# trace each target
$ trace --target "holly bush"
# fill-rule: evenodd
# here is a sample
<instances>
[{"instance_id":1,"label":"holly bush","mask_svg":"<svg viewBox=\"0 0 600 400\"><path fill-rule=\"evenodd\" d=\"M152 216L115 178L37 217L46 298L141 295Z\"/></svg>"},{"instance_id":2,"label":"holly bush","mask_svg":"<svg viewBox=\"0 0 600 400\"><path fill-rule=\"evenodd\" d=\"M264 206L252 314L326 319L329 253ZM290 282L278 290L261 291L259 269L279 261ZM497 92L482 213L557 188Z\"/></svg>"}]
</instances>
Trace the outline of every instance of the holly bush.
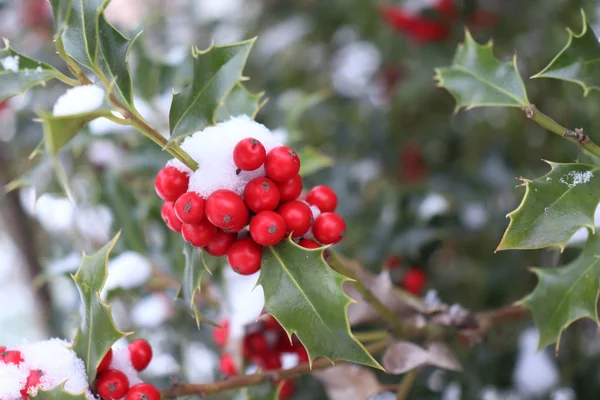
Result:
<instances>
[{"instance_id":1,"label":"holly bush","mask_svg":"<svg viewBox=\"0 0 600 400\"><path fill-rule=\"evenodd\" d=\"M597 344L600 243L596 234L600 148L595 133L600 81L597 6L591 1L362 1L174 1L30 0L0 3L5 46L0 52L1 177L7 194L2 201L7 228L24 257L47 335L67 339L57 352L81 367L83 383L75 388L27 345L8 343L0 348L0 393L8 398L159 398L184 397L275 399L593 398L599 395ZM38 348L55 349L50 341ZM67 300L77 290L79 301Z\"/></svg>"}]
</instances>

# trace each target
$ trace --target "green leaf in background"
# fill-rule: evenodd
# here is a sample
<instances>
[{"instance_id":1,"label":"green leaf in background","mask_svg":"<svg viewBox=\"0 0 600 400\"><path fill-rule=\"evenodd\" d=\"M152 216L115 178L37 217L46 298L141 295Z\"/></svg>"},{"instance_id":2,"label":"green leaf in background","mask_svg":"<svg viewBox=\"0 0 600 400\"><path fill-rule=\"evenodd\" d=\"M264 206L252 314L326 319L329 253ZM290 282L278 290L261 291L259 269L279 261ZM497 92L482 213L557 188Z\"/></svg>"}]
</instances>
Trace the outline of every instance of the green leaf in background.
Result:
<instances>
[{"instance_id":1,"label":"green leaf in background","mask_svg":"<svg viewBox=\"0 0 600 400\"><path fill-rule=\"evenodd\" d=\"M267 311L276 318L289 334L295 333L307 350L310 360L322 356L334 361L341 360L362 364L377 368L383 369L353 335L350 329L347 313L348 307L352 301L342 290L342 284L349 279L332 270L323 260L322 249L305 249L295 244L290 238L276 245L264 248L261 268L258 283L263 287Z\"/></svg>"},{"instance_id":2,"label":"green leaf in background","mask_svg":"<svg viewBox=\"0 0 600 400\"><path fill-rule=\"evenodd\" d=\"M590 233L587 243L579 257L567 265L552 269L545 269L535 268L531 270L538 276L538 283L534 291L521 301L526 306L531 309L540 335L539 349L556 342L556 351L558 352L561 334L571 323L583 318L589 318L598 324L597 306L600 288L600 237Z\"/></svg>"},{"instance_id":3,"label":"green leaf in background","mask_svg":"<svg viewBox=\"0 0 600 400\"><path fill-rule=\"evenodd\" d=\"M131 107L133 104L133 86L128 63L128 54L133 42L125 37L105 19L104 15L100 15L99 20L99 48L98 63L101 70L111 81L115 88L118 99Z\"/></svg>"},{"instance_id":4,"label":"green leaf in background","mask_svg":"<svg viewBox=\"0 0 600 400\"><path fill-rule=\"evenodd\" d=\"M85 392L75 394L68 392L64 389L64 385L60 385L48 390L38 389L36 396L28 396L31 398L38 400L89 400Z\"/></svg>"},{"instance_id":5,"label":"green leaf in background","mask_svg":"<svg viewBox=\"0 0 600 400\"><path fill-rule=\"evenodd\" d=\"M97 110L78 114L59 116L55 116L48 112L44 111L40 112L46 148L51 155L56 156L61 148L67 144L87 123L97 118L111 116L111 110L107 108L102 108Z\"/></svg>"},{"instance_id":6,"label":"green leaf in background","mask_svg":"<svg viewBox=\"0 0 600 400\"><path fill-rule=\"evenodd\" d=\"M297 153L301 161L301 168L299 174L303 176L307 176L317 172L325 168L332 166L335 162L333 158L323 153L317 149L311 146L303 146L298 149Z\"/></svg>"},{"instance_id":7,"label":"green leaf in background","mask_svg":"<svg viewBox=\"0 0 600 400\"><path fill-rule=\"evenodd\" d=\"M196 294L200 292L203 280L207 274L211 274L210 270L207 265L200 250L198 250L189 244L185 243L183 248L183 252L185 257L185 266L182 281L182 285L177 297L182 299L193 312L198 329L202 321L212 326L219 326L218 324L206 318L199 309L195 300ZM199 260L203 264L202 268L199 264Z\"/></svg>"},{"instance_id":8,"label":"green leaf in background","mask_svg":"<svg viewBox=\"0 0 600 400\"><path fill-rule=\"evenodd\" d=\"M42 84L56 76L59 72L48 64L40 62L24 56L11 48L9 42L5 39L5 47L0 50L0 102L12 96L23 93L29 88L36 85Z\"/></svg>"},{"instance_id":9,"label":"green leaf in background","mask_svg":"<svg viewBox=\"0 0 600 400\"><path fill-rule=\"evenodd\" d=\"M253 94L246 89L241 82L236 84L229 94L227 96L224 102L217 110L215 118L217 122L222 122L227 120L231 117L241 115L247 115L254 119L256 115L265 104L266 100L263 101L264 92Z\"/></svg>"},{"instance_id":10,"label":"green leaf in background","mask_svg":"<svg viewBox=\"0 0 600 400\"><path fill-rule=\"evenodd\" d=\"M174 93L169 115L170 130L172 139L187 135L215 123L216 112L235 85L243 79L242 72L255 39L245 41L225 46L212 46L204 52L194 48L192 53L194 60L192 83L178 93Z\"/></svg>"},{"instance_id":11,"label":"green leaf in background","mask_svg":"<svg viewBox=\"0 0 600 400\"><path fill-rule=\"evenodd\" d=\"M540 72L531 78L552 78L572 82L579 85L583 88L585 97L592 89L600 90L600 44L590 25L587 21L584 11L582 9L583 29L580 34L576 34L568 28L569 37L566 45L550 63Z\"/></svg>"},{"instance_id":12,"label":"green leaf in background","mask_svg":"<svg viewBox=\"0 0 600 400\"><path fill-rule=\"evenodd\" d=\"M600 185L599 168L594 166L575 163L567 163L563 164L548 162L552 170L547 174L532 181L524 180L526 188L525 196L517 209L508 214L510 222L497 250L518 249L535 249L558 245L562 251L569 240L578 229L585 227L595 230L594 219L594 214L600 200Z\"/></svg>"},{"instance_id":13,"label":"green leaf in background","mask_svg":"<svg viewBox=\"0 0 600 400\"><path fill-rule=\"evenodd\" d=\"M101 14L105 0L72 0L70 12L65 14L68 15L66 27L61 35L65 50L68 55L72 57L80 63L92 69L97 65L98 50L99 16ZM64 7L63 2L57 0L52 3L53 7ZM63 11L54 10L55 14Z\"/></svg>"},{"instance_id":14,"label":"green leaf in background","mask_svg":"<svg viewBox=\"0 0 600 400\"><path fill-rule=\"evenodd\" d=\"M436 68L435 78L438 82L438 86L447 89L456 100L455 113L462 108L470 109L478 107L520 107L529 104L524 83L518 71L516 53L511 62L504 62L497 59L493 53L493 45L491 41L484 45L478 45L467 29L464 42L458 46L452 66L443 68Z\"/></svg>"},{"instance_id":15,"label":"green leaf in background","mask_svg":"<svg viewBox=\"0 0 600 400\"><path fill-rule=\"evenodd\" d=\"M73 343L73 350L84 362L90 383L94 378L94 373L104 356L115 342L126 335L117 329L112 317L111 306L104 303L100 297L108 272L107 267L108 258L119 237L119 232L111 241L96 253L90 256L84 253L81 265L73 278L79 291L83 304L83 313L81 325L77 331Z\"/></svg>"},{"instance_id":16,"label":"green leaf in background","mask_svg":"<svg viewBox=\"0 0 600 400\"><path fill-rule=\"evenodd\" d=\"M270 384L265 384L256 386L252 386L241 389L241 390L238 396L236 396L236 400L277 400L280 398L278 396L279 388L274 386Z\"/></svg>"},{"instance_id":17,"label":"green leaf in background","mask_svg":"<svg viewBox=\"0 0 600 400\"><path fill-rule=\"evenodd\" d=\"M50 0L52 8L54 22L54 26L55 34L59 35L66 28L72 7L72 0Z\"/></svg>"},{"instance_id":18,"label":"green leaf in background","mask_svg":"<svg viewBox=\"0 0 600 400\"><path fill-rule=\"evenodd\" d=\"M151 100L156 96L171 90L170 84L176 80L178 66L170 65L150 57L141 40L135 42L135 45L132 44L135 50L136 60L135 70L133 74L133 79L135 86L135 92L143 98L147 100Z\"/></svg>"}]
</instances>

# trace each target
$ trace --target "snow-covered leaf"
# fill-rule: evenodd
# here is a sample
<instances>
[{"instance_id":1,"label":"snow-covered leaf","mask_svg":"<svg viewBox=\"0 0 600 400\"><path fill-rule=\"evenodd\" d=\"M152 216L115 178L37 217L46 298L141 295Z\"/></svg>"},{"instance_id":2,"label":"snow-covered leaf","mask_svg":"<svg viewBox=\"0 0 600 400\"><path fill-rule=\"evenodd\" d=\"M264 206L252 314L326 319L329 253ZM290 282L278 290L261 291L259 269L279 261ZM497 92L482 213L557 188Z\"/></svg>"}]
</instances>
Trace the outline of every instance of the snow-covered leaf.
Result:
<instances>
[{"instance_id":1,"label":"snow-covered leaf","mask_svg":"<svg viewBox=\"0 0 600 400\"><path fill-rule=\"evenodd\" d=\"M212 46L204 52L193 48L193 82L178 93L174 94L169 115L169 121L172 138L178 138L200 130L207 126L215 124L216 111L236 84L243 79L242 72L255 39L249 40L226 46Z\"/></svg>"},{"instance_id":2,"label":"snow-covered leaf","mask_svg":"<svg viewBox=\"0 0 600 400\"><path fill-rule=\"evenodd\" d=\"M247 115L254 119L257 114L265 103L267 100L263 100L264 92L253 94L248 91L241 82L236 84L226 98L222 105L216 110L216 121L219 122L225 121L233 116L243 115Z\"/></svg>"},{"instance_id":3,"label":"snow-covered leaf","mask_svg":"<svg viewBox=\"0 0 600 400\"><path fill-rule=\"evenodd\" d=\"M39 389L35 396L31 396L29 397L38 400L89 400L85 392L75 394L65 391L63 385L60 385L48 390Z\"/></svg>"},{"instance_id":4,"label":"snow-covered leaf","mask_svg":"<svg viewBox=\"0 0 600 400\"><path fill-rule=\"evenodd\" d=\"M126 335L117 329L112 317L111 307L103 302L100 295L107 277L107 268L108 258L119 237L120 232L106 245L96 253L90 256L84 253L81 265L73 278L79 291L83 305L83 312L81 324L76 333L73 344L73 349L79 357L84 361L90 382L94 379L94 373L104 356L115 342Z\"/></svg>"},{"instance_id":5,"label":"snow-covered leaf","mask_svg":"<svg viewBox=\"0 0 600 400\"><path fill-rule=\"evenodd\" d=\"M579 257L570 263L554 269L545 269L535 268L531 270L538 276L538 284L532 293L522 300L522 303L531 309L540 334L539 343L540 349L555 342L558 349L562 332L572 323L578 319L589 318L599 324L597 312L597 306L600 289L600 236L590 234L586 245Z\"/></svg>"},{"instance_id":6,"label":"snow-covered leaf","mask_svg":"<svg viewBox=\"0 0 600 400\"><path fill-rule=\"evenodd\" d=\"M12 96L23 93L29 88L36 85L42 84L56 76L58 71L49 65L24 56L11 48L9 43L5 40L5 47L0 50L0 102Z\"/></svg>"},{"instance_id":7,"label":"snow-covered leaf","mask_svg":"<svg viewBox=\"0 0 600 400\"><path fill-rule=\"evenodd\" d=\"M311 146L305 146L298 148L297 153L302 162L301 167L299 174L303 176L307 176L317 172L334 164L334 159L315 148Z\"/></svg>"},{"instance_id":8,"label":"snow-covered leaf","mask_svg":"<svg viewBox=\"0 0 600 400\"><path fill-rule=\"evenodd\" d=\"M452 94L456 101L455 113L463 107L468 109L479 107L520 107L529 104L524 84L517 67L516 54L511 62L504 62L497 59L493 53L493 45L491 41L484 45L477 44L467 29L464 42L458 46L452 66L443 68L437 68L435 77L438 82L438 86L445 88Z\"/></svg>"},{"instance_id":9,"label":"snow-covered leaf","mask_svg":"<svg viewBox=\"0 0 600 400\"><path fill-rule=\"evenodd\" d=\"M453 353L444 343L437 342L429 343L427 350L413 343L407 342L397 342L390 346L386 351L383 357L383 364L387 373L392 374L402 374L420 366L431 365L441 368L454 371L462 371L462 366Z\"/></svg>"},{"instance_id":10,"label":"snow-covered leaf","mask_svg":"<svg viewBox=\"0 0 600 400\"><path fill-rule=\"evenodd\" d=\"M369 399L381 390L380 385L374 373L370 370L364 367L349 364L344 364L321 371L315 372L314 375L323 385L328 395L330 400L362 400Z\"/></svg>"},{"instance_id":11,"label":"snow-covered leaf","mask_svg":"<svg viewBox=\"0 0 600 400\"><path fill-rule=\"evenodd\" d=\"M497 250L516 249L535 249L558 245L562 251L577 230L583 227L587 227L594 230L594 214L600 200L600 182L598 178L598 167L590 165L575 163L558 163L548 162L552 170L547 174L532 181L525 180L526 191L523 200L517 209L508 214L510 222Z\"/></svg>"},{"instance_id":12,"label":"snow-covered leaf","mask_svg":"<svg viewBox=\"0 0 600 400\"><path fill-rule=\"evenodd\" d=\"M67 16L65 27L61 36L66 53L82 64L92 69L96 68L98 55L99 17L106 0L74 0L70 1L71 5L69 13L63 10L66 5L66 1L54 0L52 3L56 15L57 12Z\"/></svg>"},{"instance_id":13,"label":"snow-covered leaf","mask_svg":"<svg viewBox=\"0 0 600 400\"><path fill-rule=\"evenodd\" d=\"M600 90L600 43L591 26L587 21L585 13L582 9L583 28L581 34L577 34L568 28L569 37L566 45L550 63L540 72L531 78L552 78L576 83L582 87L586 96L592 89Z\"/></svg>"},{"instance_id":14,"label":"snow-covered leaf","mask_svg":"<svg viewBox=\"0 0 600 400\"><path fill-rule=\"evenodd\" d=\"M304 249L288 238L277 245L263 248L263 258L258 283L263 287L266 310L275 317L289 334L295 333L307 350L310 360L322 356L332 360L344 360L377 368L382 368L353 335L350 329L347 313L348 307L352 301L342 290L342 283L349 279L332 270L323 260L322 249Z\"/></svg>"}]
</instances>

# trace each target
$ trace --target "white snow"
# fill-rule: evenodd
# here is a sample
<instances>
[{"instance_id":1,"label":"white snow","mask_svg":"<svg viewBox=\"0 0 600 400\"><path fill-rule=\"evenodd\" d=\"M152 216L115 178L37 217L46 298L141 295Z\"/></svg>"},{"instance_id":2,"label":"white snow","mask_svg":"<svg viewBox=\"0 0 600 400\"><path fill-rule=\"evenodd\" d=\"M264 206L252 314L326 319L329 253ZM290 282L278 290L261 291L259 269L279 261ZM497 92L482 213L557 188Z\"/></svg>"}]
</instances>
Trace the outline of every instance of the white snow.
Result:
<instances>
[{"instance_id":1,"label":"white snow","mask_svg":"<svg viewBox=\"0 0 600 400\"><path fill-rule=\"evenodd\" d=\"M189 174L193 171L180 161L179 160L174 158L174 159L169 160L166 165L167 166L171 166L182 172Z\"/></svg>"},{"instance_id":2,"label":"white snow","mask_svg":"<svg viewBox=\"0 0 600 400\"><path fill-rule=\"evenodd\" d=\"M570 188L572 188L578 185L586 183L590 181L594 176L592 172L590 171L578 172L580 171L571 171L566 174L559 179L560 182L566 185Z\"/></svg>"},{"instance_id":3,"label":"white snow","mask_svg":"<svg viewBox=\"0 0 600 400\"><path fill-rule=\"evenodd\" d=\"M567 245L578 245L582 244L586 242L589 234L588 228L581 228L572 236ZM600 227L600 206L599 204L595 211L594 218L594 224L597 228Z\"/></svg>"},{"instance_id":4,"label":"white snow","mask_svg":"<svg viewBox=\"0 0 600 400\"><path fill-rule=\"evenodd\" d=\"M459 216L462 223L465 227L471 230L478 230L484 227L488 220L487 211L483 204L476 202L472 202L464 205L461 210Z\"/></svg>"},{"instance_id":5,"label":"white snow","mask_svg":"<svg viewBox=\"0 0 600 400\"><path fill-rule=\"evenodd\" d=\"M77 207L74 220L75 226L80 234L87 239L94 243L101 244L107 243L111 238L111 232L110 230L113 220L111 209L104 205L99 205L91 206L87 206Z\"/></svg>"},{"instance_id":6,"label":"white snow","mask_svg":"<svg viewBox=\"0 0 600 400\"><path fill-rule=\"evenodd\" d=\"M457 382L450 382L444 390L442 396L442 400L460 400L462 395L462 389L459 383Z\"/></svg>"},{"instance_id":7,"label":"white snow","mask_svg":"<svg viewBox=\"0 0 600 400\"><path fill-rule=\"evenodd\" d=\"M118 348L113 345L113 357L110 366L111 369L116 369L121 371L127 376L130 386L143 382L140 378L137 372L134 368L131 362L128 348Z\"/></svg>"},{"instance_id":8,"label":"white snow","mask_svg":"<svg viewBox=\"0 0 600 400\"><path fill-rule=\"evenodd\" d=\"M113 169L120 171L128 168L128 153L123 148L119 146L112 140L105 140L103 139L92 142L86 149L86 154L89 160L93 165L109 169Z\"/></svg>"},{"instance_id":9,"label":"white snow","mask_svg":"<svg viewBox=\"0 0 600 400\"><path fill-rule=\"evenodd\" d=\"M259 272L252 275L246 276L240 275L236 273L227 265L224 269L224 277L227 293L227 303L230 308L230 318L229 341L231 343L238 341L244 336L244 326L257 320L264 306L264 296L262 286L255 286L259 276Z\"/></svg>"},{"instance_id":10,"label":"white snow","mask_svg":"<svg viewBox=\"0 0 600 400\"><path fill-rule=\"evenodd\" d=\"M131 311L131 319L134 324L139 327L158 327L163 323L171 316L172 308L172 301L164 295L158 294L151 294L137 301Z\"/></svg>"},{"instance_id":11,"label":"white snow","mask_svg":"<svg viewBox=\"0 0 600 400\"><path fill-rule=\"evenodd\" d=\"M142 373L146 376L158 377L165 376L171 376L177 374L181 368L174 356L168 353L163 352L159 353L155 352L150 363L147 367Z\"/></svg>"},{"instance_id":12,"label":"white snow","mask_svg":"<svg viewBox=\"0 0 600 400\"><path fill-rule=\"evenodd\" d=\"M256 122L246 115L241 115L228 120L215 126L208 127L186 138L181 145L182 149L198 163L198 169L191 175L189 187L189 191L194 191L204 197L208 197L211 193L219 189L228 189L236 192L241 195L247 183L254 178L265 174L263 167L251 172L243 171L236 176L237 168L233 160L233 149L241 139L251 137L257 139L262 143L267 152L276 147L282 145L281 141L263 125Z\"/></svg>"},{"instance_id":13,"label":"white snow","mask_svg":"<svg viewBox=\"0 0 600 400\"><path fill-rule=\"evenodd\" d=\"M5 70L13 72L18 72L19 70L19 57L17 56L9 56L2 59L0 59L0 63L4 69Z\"/></svg>"},{"instance_id":14,"label":"white snow","mask_svg":"<svg viewBox=\"0 0 600 400\"><path fill-rule=\"evenodd\" d=\"M52 111L54 116L64 116L90 112L100 108L104 101L105 93L102 88L92 85L84 85L69 89L61 96L57 100Z\"/></svg>"},{"instance_id":15,"label":"white snow","mask_svg":"<svg viewBox=\"0 0 600 400\"><path fill-rule=\"evenodd\" d=\"M330 75L333 87L339 93L346 96L354 98L362 97L367 93L374 75L380 66L382 58L378 49L373 43L366 41L357 41L348 44L339 49L333 58Z\"/></svg>"},{"instance_id":16,"label":"white snow","mask_svg":"<svg viewBox=\"0 0 600 400\"><path fill-rule=\"evenodd\" d=\"M294 367L298 365L299 363L299 359L298 354L294 353L283 353L281 356L282 368L285 369L289 369Z\"/></svg>"},{"instance_id":17,"label":"white snow","mask_svg":"<svg viewBox=\"0 0 600 400\"><path fill-rule=\"evenodd\" d=\"M554 359L545 350L537 351L539 335L535 328L529 328L522 333L519 342L519 352L515 368L513 374L513 383L520 395L527 397L541 397L547 394L554 387L559 383L559 372Z\"/></svg>"},{"instance_id":18,"label":"white snow","mask_svg":"<svg viewBox=\"0 0 600 400\"><path fill-rule=\"evenodd\" d=\"M223 19L229 19L237 16L237 14L246 8L247 4L242 0L221 0L217 1L213 0L200 0L196 2L196 13L198 18L203 21L211 21Z\"/></svg>"},{"instance_id":19,"label":"white snow","mask_svg":"<svg viewBox=\"0 0 600 400\"><path fill-rule=\"evenodd\" d=\"M189 382L202 383L207 383L215 380L215 372L217 367L218 361L216 354L200 342L191 342L184 346L186 346L183 352L183 364L187 379Z\"/></svg>"},{"instance_id":20,"label":"white snow","mask_svg":"<svg viewBox=\"0 0 600 400\"><path fill-rule=\"evenodd\" d=\"M37 201L35 205L34 214L35 217L46 230L51 233L59 233L68 231L72 227L75 211L75 207L71 201L65 197L60 197L49 194L43 194Z\"/></svg>"},{"instance_id":21,"label":"white snow","mask_svg":"<svg viewBox=\"0 0 600 400\"><path fill-rule=\"evenodd\" d=\"M564 388L559 388L554 391L550 394L550 399L553 400L576 400L577 397L575 392L572 388L568 387L562 387Z\"/></svg>"},{"instance_id":22,"label":"white snow","mask_svg":"<svg viewBox=\"0 0 600 400\"><path fill-rule=\"evenodd\" d=\"M14 400L21 399L20 391L24 386L26 382L29 371L21 366L17 366L13 364L8 364L0 363L0 399L5 400Z\"/></svg>"},{"instance_id":23,"label":"white snow","mask_svg":"<svg viewBox=\"0 0 600 400\"><path fill-rule=\"evenodd\" d=\"M310 21L304 16L300 15L285 20L263 31L256 45L256 51L262 58L267 59L279 53L304 37L310 30Z\"/></svg>"},{"instance_id":24,"label":"white snow","mask_svg":"<svg viewBox=\"0 0 600 400\"><path fill-rule=\"evenodd\" d=\"M107 291L113 290L117 288L130 289L141 286L149 280L152 274L152 266L149 261L145 257L138 253L133 251L126 251L117 256L108 263L108 276L102 293L103 299Z\"/></svg>"},{"instance_id":25,"label":"white snow","mask_svg":"<svg viewBox=\"0 0 600 400\"><path fill-rule=\"evenodd\" d=\"M417 212L418 217L423 220L426 221L438 215L444 214L449 208L449 202L445 197L438 193L429 193L423 200L419 206Z\"/></svg>"},{"instance_id":26,"label":"white snow","mask_svg":"<svg viewBox=\"0 0 600 400\"><path fill-rule=\"evenodd\" d=\"M118 124L106 118L103 117L92 120L88 125L90 132L94 135L100 136L105 135L111 133L121 133L126 132L132 130L130 126Z\"/></svg>"}]
</instances>

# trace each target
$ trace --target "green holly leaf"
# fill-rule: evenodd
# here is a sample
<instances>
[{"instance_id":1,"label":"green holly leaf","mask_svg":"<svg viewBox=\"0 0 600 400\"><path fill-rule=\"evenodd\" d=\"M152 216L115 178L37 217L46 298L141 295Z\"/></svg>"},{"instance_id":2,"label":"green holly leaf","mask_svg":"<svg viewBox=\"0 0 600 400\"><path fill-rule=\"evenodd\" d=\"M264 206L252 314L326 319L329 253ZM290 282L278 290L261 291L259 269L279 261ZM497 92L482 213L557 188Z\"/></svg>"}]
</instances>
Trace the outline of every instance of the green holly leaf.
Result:
<instances>
[{"instance_id":1,"label":"green holly leaf","mask_svg":"<svg viewBox=\"0 0 600 400\"><path fill-rule=\"evenodd\" d=\"M493 45L491 41L484 45L477 44L467 29L464 42L459 45L454 57L453 64L449 67L437 68L435 78L438 82L438 86L447 89L456 100L455 113L462 108L470 109L478 107L520 107L529 104L524 83L518 71L516 53L511 62L504 62L497 59L493 53Z\"/></svg>"},{"instance_id":2,"label":"green holly leaf","mask_svg":"<svg viewBox=\"0 0 600 400\"><path fill-rule=\"evenodd\" d=\"M377 368L383 369L353 335L350 329L347 313L348 307L352 301L342 290L342 284L349 279L333 271L325 262L322 256L322 249L305 249L294 243L290 238L276 245L264 248L261 268L258 283L263 287L267 312L274 316L290 335L294 333L306 348L311 362L315 357L323 356L333 361L342 360L366 365Z\"/></svg>"},{"instance_id":3,"label":"green holly leaf","mask_svg":"<svg viewBox=\"0 0 600 400\"><path fill-rule=\"evenodd\" d=\"M325 168L331 167L334 163L334 159L315 148L311 146L304 146L299 148L297 152L298 155L301 160L301 168L299 174L302 176L307 176L315 173Z\"/></svg>"},{"instance_id":4,"label":"green holly leaf","mask_svg":"<svg viewBox=\"0 0 600 400\"><path fill-rule=\"evenodd\" d=\"M533 292L520 302L531 309L540 335L539 349L556 342L556 351L558 352L561 334L571 323L583 318L589 318L598 324L597 306L600 288L600 237L590 233L587 243L579 257L567 265L552 269L531 269L538 276L538 283Z\"/></svg>"},{"instance_id":5,"label":"green holly leaf","mask_svg":"<svg viewBox=\"0 0 600 400\"><path fill-rule=\"evenodd\" d=\"M98 60L99 66L102 71L108 78L112 80L118 99L131 107L133 104L133 85L129 69L128 58L130 48L135 39L131 40L126 38L106 20L103 14L99 18L99 55Z\"/></svg>"},{"instance_id":6,"label":"green holly leaf","mask_svg":"<svg viewBox=\"0 0 600 400\"><path fill-rule=\"evenodd\" d=\"M42 124L46 148L51 155L56 156L61 148L67 144L79 131L91 121L97 118L104 117L108 117L112 116L110 109L105 106L101 108L93 111L70 115L59 116L55 116L48 112L42 111L39 113Z\"/></svg>"},{"instance_id":7,"label":"green holly leaf","mask_svg":"<svg viewBox=\"0 0 600 400\"><path fill-rule=\"evenodd\" d=\"M98 54L99 20L100 15L106 2L105 0L72 0L70 10L65 12L66 5L64 1L54 0L52 3L55 15L62 13L61 15L66 16L66 22L61 36L65 51L70 56L82 64L93 70L97 63Z\"/></svg>"},{"instance_id":8,"label":"green holly leaf","mask_svg":"<svg viewBox=\"0 0 600 400\"><path fill-rule=\"evenodd\" d=\"M83 314L81 324L75 335L73 346L75 353L84 361L90 384L94 378L94 372L107 352L115 342L126 335L117 329L112 317L111 307L103 302L100 295L108 274L107 267L108 258L120 235L119 232L111 241L96 253L90 256L83 254L82 262L75 276L73 276L83 303Z\"/></svg>"},{"instance_id":9,"label":"green holly leaf","mask_svg":"<svg viewBox=\"0 0 600 400\"><path fill-rule=\"evenodd\" d=\"M222 122L227 120L231 117L241 115L247 115L254 119L256 115L265 104L266 100L263 101L264 91L256 94L251 93L244 87L242 83L237 83L226 98L223 104L217 109L216 116L216 122Z\"/></svg>"},{"instance_id":10,"label":"green holly leaf","mask_svg":"<svg viewBox=\"0 0 600 400\"><path fill-rule=\"evenodd\" d=\"M193 62L193 82L178 93L174 94L170 110L169 121L172 139L190 134L216 122L216 112L235 85L243 79L242 72L255 39L249 40L226 46L212 46L205 51L201 51L196 48L192 50Z\"/></svg>"},{"instance_id":11,"label":"green holly leaf","mask_svg":"<svg viewBox=\"0 0 600 400\"><path fill-rule=\"evenodd\" d=\"M206 318L197 305L195 298L197 293L201 292L202 283L206 276L211 274L208 263L204 258L204 253L200 250L195 249L192 245L185 243L183 249L185 260L185 264L181 287L177 297L180 298L189 306L193 313L196 321L197 327L200 328L201 321L218 328L218 324ZM203 264L203 268L199 264L199 260Z\"/></svg>"},{"instance_id":12,"label":"green holly leaf","mask_svg":"<svg viewBox=\"0 0 600 400\"><path fill-rule=\"evenodd\" d=\"M600 90L600 44L590 25L587 21L584 11L582 10L583 29L579 35L568 29L569 37L566 45L550 63L540 72L531 78L550 78L562 80L575 83L579 85L583 88L585 97L592 89Z\"/></svg>"},{"instance_id":13,"label":"green holly leaf","mask_svg":"<svg viewBox=\"0 0 600 400\"><path fill-rule=\"evenodd\" d=\"M587 227L595 231L594 214L600 200L600 187L598 167L584 164L572 163L563 164L548 162L552 170L547 174L532 181L523 179L526 190L525 195L519 207L508 215L510 222L497 250L518 249L535 249L553 246L558 246L562 251L575 232L582 227Z\"/></svg>"},{"instance_id":14,"label":"green holly leaf","mask_svg":"<svg viewBox=\"0 0 600 400\"><path fill-rule=\"evenodd\" d=\"M66 27L68 22L69 17L72 7L72 0L50 0L52 8L54 22L55 34L60 35Z\"/></svg>"},{"instance_id":15,"label":"green holly leaf","mask_svg":"<svg viewBox=\"0 0 600 400\"><path fill-rule=\"evenodd\" d=\"M40 62L22 55L11 48L9 42L5 40L5 47L0 50L0 102L12 96L24 93L28 88L42 84L58 75L58 71L48 64Z\"/></svg>"},{"instance_id":16,"label":"green holly leaf","mask_svg":"<svg viewBox=\"0 0 600 400\"><path fill-rule=\"evenodd\" d=\"M69 392L64 389L64 383L48 390L38 389L36 396L28 396L31 398L38 400L89 400L85 392L80 393L76 394Z\"/></svg>"}]
</instances>

